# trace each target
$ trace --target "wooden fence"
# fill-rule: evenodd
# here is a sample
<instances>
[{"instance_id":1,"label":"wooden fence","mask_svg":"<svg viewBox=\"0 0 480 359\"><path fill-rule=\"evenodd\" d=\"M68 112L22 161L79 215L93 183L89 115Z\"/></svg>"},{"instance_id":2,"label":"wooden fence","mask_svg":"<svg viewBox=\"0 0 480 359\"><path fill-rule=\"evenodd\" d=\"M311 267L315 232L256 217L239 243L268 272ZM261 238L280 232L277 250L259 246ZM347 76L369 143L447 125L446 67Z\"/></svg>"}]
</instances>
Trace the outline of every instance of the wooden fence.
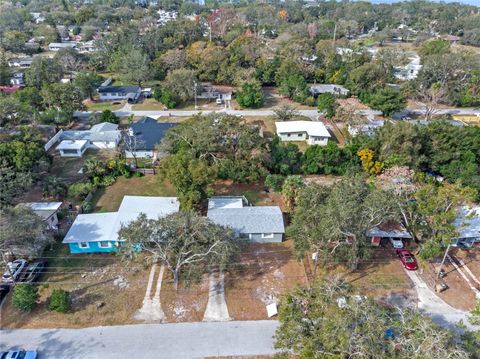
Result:
<instances>
[{"instance_id":1,"label":"wooden fence","mask_svg":"<svg viewBox=\"0 0 480 359\"><path fill-rule=\"evenodd\" d=\"M134 171L132 172L136 172L141 173L145 175L147 174L154 175L158 172L155 168L137 168L132 170Z\"/></svg>"}]
</instances>

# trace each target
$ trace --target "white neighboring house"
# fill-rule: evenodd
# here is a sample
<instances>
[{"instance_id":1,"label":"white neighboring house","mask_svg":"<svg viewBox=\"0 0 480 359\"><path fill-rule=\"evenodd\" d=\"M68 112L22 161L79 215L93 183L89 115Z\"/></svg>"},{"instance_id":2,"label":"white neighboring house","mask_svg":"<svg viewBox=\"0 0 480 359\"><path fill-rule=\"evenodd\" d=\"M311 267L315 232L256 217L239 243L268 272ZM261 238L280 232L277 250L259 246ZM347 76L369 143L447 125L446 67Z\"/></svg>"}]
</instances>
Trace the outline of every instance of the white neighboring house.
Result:
<instances>
[{"instance_id":1,"label":"white neighboring house","mask_svg":"<svg viewBox=\"0 0 480 359\"><path fill-rule=\"evenodd\" d=\"M49 51L59 51L60 49L69 48L75 49L77 46L77 42L71 41L67 41L69 42L54 43L50 43L48 46Z\"/></svg>"},{"instance_id":2,"label":"white neighboring house","mask_svg":"<svg viewBox=\"0 0 480 359\"><path fill-rule=\"evenodd\" d=\"M121 132L118 128L118 125L104 122L93 126L90 130L78 131L64 131L59 138L60 143L57 147L62 157L81 157L88 148L99 149L115 149L120 141L121 137Z\"/></svg>"},{"instance_id":3,"label":"white neighboring house","mask_svg":"<svg viewBox=\"0 0 480 359\"><path fill-rule=\"evenodd\" d=\"M22 206L31 208L32 211L43 220L46 224L48 229L56 230L58 225L58 218L57 213L63 202L31 202L29 203L21 203L17 206Z\"/></svg>"},{"instance_id":4,"label":"white neighboring house","mask_svg":"<svg viewBox=\"0 0 480 359\"><path fill-rule=\"evenodd\" d=\"M276 132L281 141L305 141L311 145L319 145L324 146L328 144L328 140L331 136L324 124L319 121L286 121L282 122L275 122L276 128Z\"/></svg>"},{"instance_id":5,"label":"white neighboring house","mask_svg":"<svg viewBox=\"0 0 480 359\"><path fill-rule=\"evenodd\" d=\"M410 62L407 65L399 67L395 67L394 76L398 79L407 81L416 79L418 75L418 74L422 67L421 63L421 59L419 55L415 54L409 58Z\"/></svg>"},{"instance_id":6,"label":"white neighboring house","mask_svg":"<svg viewBox=\"0 0 480 359\"><path fill-rule=\"evenodd\" d=\"M312 84L314 85L310 85L310 94L315 97L316 97L321 94L326 93L330 93L336 96L340 96L344 97L348 96L349 92L350 91L346 88L340 85L332 84Z\"/></svg>"},{"instance_id":7,"label":"white neighboring house","mask_svg":"<svg viewBox=\"0 0 480 359\"><path fill-rule=\"evenodd\" d=\"M138 86L100 86L97 91L99 93L99 97L101 101L121 100L127 100L131 103L135 103L141 95L141 88Z\"/></svg>"}]
</instances>

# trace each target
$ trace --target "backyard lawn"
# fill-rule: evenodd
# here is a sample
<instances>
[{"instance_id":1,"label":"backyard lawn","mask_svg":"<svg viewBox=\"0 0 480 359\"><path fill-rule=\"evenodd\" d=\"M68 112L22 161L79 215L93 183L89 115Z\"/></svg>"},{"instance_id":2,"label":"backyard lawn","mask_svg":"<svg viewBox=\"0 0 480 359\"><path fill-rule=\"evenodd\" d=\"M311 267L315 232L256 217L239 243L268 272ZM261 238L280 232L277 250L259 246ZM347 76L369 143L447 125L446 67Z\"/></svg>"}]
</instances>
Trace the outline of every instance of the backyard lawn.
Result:
<instances>
[{"instance_id":1,"label":"backyard lawn","mask_svg":"<svg viewBox=\"0 0 480 359\"><path fill-rule=\"evenodd\" d=\"M78 172L82 169L85 162L89 159L96 159L105 161L115 156L115 152L113 151L88 149L81 158L75 157L61 157L58 153L58 151L54 151L53 156L52 166L50 170L51 174L58 177L68 184L78 181L83 179L83 174Z\"/></svg>"},{"instance_id":2,"label":"backyard lawn","mask_svg":"<svg viewBox=\"0 0 480 359\"><path fill-rule=\"evenodd\" d=\"M95 212L108 212L117 211L124 196L126 195L149 196L175 196L175 190L169 183L164 181L160 175L146 175L142 177L133 177L131 178L119 177L115 183L107 188L103 188L97 191L92 199L93 203L96 203Z\"/></svg>"}]
</instances>

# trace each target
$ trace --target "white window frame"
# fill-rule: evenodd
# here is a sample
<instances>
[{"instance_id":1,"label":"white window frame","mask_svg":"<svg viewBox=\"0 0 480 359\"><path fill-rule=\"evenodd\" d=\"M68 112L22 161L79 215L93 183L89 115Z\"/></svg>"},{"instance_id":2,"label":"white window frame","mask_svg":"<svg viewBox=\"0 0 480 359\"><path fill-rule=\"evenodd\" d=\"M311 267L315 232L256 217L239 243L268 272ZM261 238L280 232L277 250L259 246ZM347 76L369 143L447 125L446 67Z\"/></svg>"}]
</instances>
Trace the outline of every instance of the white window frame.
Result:
<instances>
[{"instance_id":1,"label":"white window frame","mask_svg":"<svg viewBox=\"0 0 480 359\"><path fill-rule=\"evenodd\" d=\"M98 243L98 247L101 248L111 248L112 246L111 242L109 241L99 241ZM106 243L108 245L102 245L102 243Z\"/></svg>"},{"instance_id":2,"label":"white window frame","mask_svg":"<svg viewBox=\"0 0 480 359\"><path fill-rule=\"evenodd\" d=\"M274 233L262 233L261 236L262 239L273 239L274 237Z\"/></svg>"},{"instance_id":3,"label":"white window frame","mask_svg":"<svg viewBox=\"0 0 480 359\"><path fill-rule=\"evenodd\" d=\"M88 242L78 242L78 245L80 249L89 249L90 247Z\"/></svg>"}]
</instances>

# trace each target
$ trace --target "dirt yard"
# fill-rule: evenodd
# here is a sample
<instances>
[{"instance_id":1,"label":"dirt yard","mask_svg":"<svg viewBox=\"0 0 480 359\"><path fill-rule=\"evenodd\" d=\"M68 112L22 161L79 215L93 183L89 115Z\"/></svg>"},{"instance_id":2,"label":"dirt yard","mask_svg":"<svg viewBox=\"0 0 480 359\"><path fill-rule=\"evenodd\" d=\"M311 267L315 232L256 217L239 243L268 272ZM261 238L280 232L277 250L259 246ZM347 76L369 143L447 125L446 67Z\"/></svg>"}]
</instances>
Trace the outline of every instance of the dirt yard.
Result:
<instances>
[{"instance_id":1,"label":"dirt yard","mask_svg":"<svg viewBox=\"0 0 480 359\"><path fill-rule=\"evenodd\" d=\"M53 252L47 252L45 256L49 262L46 272L42 278L43 283L39 287L39 296L38 304L31 313L24 313L14 308L11 303L11 295L8 296L2 308L0 321L1 327L18 328L73 328L103 325L113 325L134 323L133 314L140 307L143 296L137 294L145 291L147 269L140 265L126 264L114 255L69 255L66 246L58 244ZM72 312L65 314L49 311L47 307L47 299L54 288L64 289L71 292L72 304Z\"/></svg>"},{"instance_id":2,"label":"dirt yard","mask_svg":"<svg viewBox=\"0 0 480 359\"><path fill-rule=\"evenodd\" d=\"M281 296L297 286L306 285L306 278L303 264L295 260L291 250L292 242L288 241L280 244L253 244L248 246L235 264L235 269L225 276L225 284L226 300L230 316L233 320L254 320L267 319L266 305L277 302Z\"/></svg>"},{"instance_id":3,"label":"dirt yard","mask_svg":"<svg viewBox=\"0 0 480 359\"><path fill-rule=\"evenodd\" d=\"M446 274L443 280L449 287L438 295L444 300L453 307L464 310L472 310L476 302L475 292L471 286L480 290L480 283L477 283L467 272L464 267L460 265L460 269L465 275L470 282L470 285L449 260L446 260L443 268ZM466 266L477 279L480 280L480 251L473 249L466 251L452 249L449 253L452 258L463 261ZM437 276L442 257L438 259L426 268L423 277L428 284L432 286Z\"/></svg>"}]
</instances>

